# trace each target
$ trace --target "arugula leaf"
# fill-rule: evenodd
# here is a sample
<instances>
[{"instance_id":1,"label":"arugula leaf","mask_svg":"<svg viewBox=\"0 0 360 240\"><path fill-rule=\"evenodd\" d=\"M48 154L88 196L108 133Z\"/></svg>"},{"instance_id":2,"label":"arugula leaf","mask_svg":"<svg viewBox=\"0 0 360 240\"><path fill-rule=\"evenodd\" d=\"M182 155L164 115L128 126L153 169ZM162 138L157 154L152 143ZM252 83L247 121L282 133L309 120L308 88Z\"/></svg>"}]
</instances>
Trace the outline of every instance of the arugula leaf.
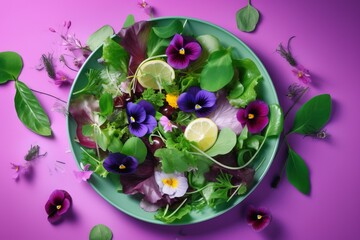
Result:
<instances>
[{"instance_id":1,"label":"arugula leaf","mask_svg":"<svg viewBox=\"0 0 360 240\"><path fill-rule=\"evenodd\" d=\"M161 92L157 92L157 94L154 89L150 88L146 88L142 94L143 99L149 102L154 106L162 107L164 104L165 95Z\"/></svg>"},{"instance_id":2,"label":"arugula leaf","mask_svg":"<svg viewBox=\"0 0 360 240\"><path fill-rule=\"evenodd\" d=\"M173 36L177 33L179 34L182 33L183 29L183 25L181 21L179 20L173 20L175 21L171 21L168 25L164 26L153 27L153 30L156 35L160 38L167 39L165 38L169 38Z\"/></svg>"},{"instance_id":3,"label":"arugula leaf","mask_svg":"<svg viewBox=\"0 0 360 240\"><path fill-rule=\"evenodd\" d=\"M331 113L332 102L331 101L331 96L328 94L323 94L314 97L304 104L296 113L294 123L290 133L309 134L317 132L323 128L325 124L329 121Z\"/></svg>"},{"instance_id":4,"label":"arugula leaf","mask_svg":"<svg viewBox=\"0 0 360 240\"><path fill-rule=\"evenodd\" d=\"M18 117L24 124L26 126L31 130L36 133L45 136L50 136L51 134L50 122L48 117L35 96L29 88L22 82L17 80L15 83L16 90L15 101L15 106Z\"/></svg>"},{"instance_id":5,"label":"arugula leaf","mask_svg":"<svg viewBox=\"0 0 360 240\"><path fill-rule=\"evenodd\" d=\"M238 28L242 31L246 32L250 32L254 31L256 27L259 20L259 13L257 9L251 6L250 0L248 1L248 5L245 7L240 9L236 14L236 19Z\"/></svg>"},{"instance_id":6,"label":"arugula leaf","mask_svg":"<svg viewBox=\"0 0 360 240\"><path fill-rule=\"evenodd\" d=\"M87 85L83 88L82 89L72 93L74 94L72 95L84 94L88 94L98 96L102 91L102 82L103 80L101 76L101 70L91 69L86 73L87 79Z\"/></svg>"},{"instance_id":7,"label":"arugula leaf","mask_svg":"<svg viewBox=\"0 0 360 240\"><path fill-rule=\"evenodd\" d=\"M135 157L138 161L140 165L145 159L147 154L147 150L146 146L143 141L139 138L135 137L131 137L125 142L121 152L126 155Z\"/></svg>"},{"instance_id":8,"label":"arugula leaf","mask_svg":"<svg viewBox=\"0 0 360 240\"><path fill-rule=\"evenodd\" d=\"M23 64L21 56L17 53L8 51L10 52L0 52L0 84L3 84L11 80L17 80L20 74L23 67Z\"/></svg>"},{"instance_id":9,"label":"arugula leaf","mask_svg":"<svg viewBox=\"0 0 360 240\"><path fill-rule=\"evenodd\" d=\"M113 236L112 233L112 231L106 226L102 224L97 224L99 225L96 225L91 229L89 237L90 240L111 240Z\"/></svg>"},{"instance_id":10,"label":"arugula leaf","mask_svg":"<svg viewBox=\"0 0 360 240\"><path fill-rule=\"evenodd\" d=\"M201 88L211 92L214 92L219 90L228 84L232 80L234 73L234 69L232 63L231 51L227 50L219 50L210 54L210 56L201 73L200 78L200 86Z\"/></svg>"},{"instance_id":11,"label":"arugula leaf","mask_svg":"<svg viewBox=\"0 0 360 240\"><path fill-rule=\"evenodd\" d=\"M163 222L167 223L171 223L178 219L182 219L182 218L190 213L192 209L191 205L187 204L184 205L178 209L176 209L173 211L167 211L169 210L165 208L161 208L159 211L158 209L157 213L153 216L157 219Z\"/></svg>"},{"instance_id":12,"label":"arugula leaf","mask_svg":"<svg viewBox=\"0 0 360 240\"><path fill-rule=\"evenodd\" d=\"M160 148L162 149L157 149L154 154L154 156L160 158L161 163L162 165L162 169L165 173L182 172L188 171L191 168L196 166L193 155L185 151L181 151L177 149L176 149Z\"/></svg>"},{"instance_id":13,"label":"arugula leaf","mask_svg":"<svg viewBox=\"0 0 360 240\"><path fill-rule=\"evenodd\" d=\"M91 51L95 51L107 38L111 37L114 33L114 32L113 28L109 25L104 25L104 26L97 30L97 31L90 35L87 41L87 44Z\"/></svg>"},{"instance_id":14,"label":"arugula leaf","mask_svg":"<svg viewBox=\"0 0 360 240\"><path fill-rule=\"evenodd\" d=\"M216 141L212 147L208 150L205 153L212 157L219 155L224 155L230 152L235 146L237 141L236 136L236 134L229 128L223 128L220 132L218 137Z\"/></svg>"},{"instance_id":15,"label":"arugula leaf","mask_svg":"<svg viewBox=\"0 0 360 240\"><path fill-rule=\"evenodd\" d=\"M111 66L116 70L121 72L125 77L127 74L129 58L129 54L126 51L120 44L109 38L107 38L104 42L103 49L103 53L102 58L104 59L105 63Z\"/></svg>"},{"instance_id":16,"label":"arugula leaf","mask_svg":"<svg viewBox=\"0 0 360 240\"><path fill-rule=\"evenodd\" d=\"M305 194L309 194L310 190L310 182L309 171L307 166L303 159L293 150L292 150L289 145L289 152L287 161L286 166L286 174L288 179L290 183L294 186L301 192Z\"/></svg>"}]
</instances>

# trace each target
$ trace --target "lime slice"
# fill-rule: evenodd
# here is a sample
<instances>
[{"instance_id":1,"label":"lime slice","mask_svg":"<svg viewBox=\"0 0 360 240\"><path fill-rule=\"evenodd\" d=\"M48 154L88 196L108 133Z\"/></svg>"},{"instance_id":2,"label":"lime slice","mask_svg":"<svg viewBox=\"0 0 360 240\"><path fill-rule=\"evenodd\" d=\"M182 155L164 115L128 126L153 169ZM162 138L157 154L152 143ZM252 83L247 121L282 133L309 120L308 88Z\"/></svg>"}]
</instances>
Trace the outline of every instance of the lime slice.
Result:
<instances>
[{"instance_id":1,"label":"lime slice","mask_svg":"<svg viewBox=\"0 0 360 240\"><path fill-rule=\"evenodd\" d=\"M205 151L212 147L216 140L217 139L218 131L217 125L211 120L207 118L198 118L189 123L185 130L184 135L187 140L195 142L200 150Z\"/></svg>"},{"instance_id":2,"label":"lime slice","mask_svg":"<svg viewBox=\"0 0 360 240\"><path fill-rule=\"evenodd\" d=\"M173 68L168 64L164 61L160 60L152 60L147 62L146 62L139 67L138 72L136 77L141 85L145 88L160 89L161 87L164 83L171 84L175 78L175 73Z\"/></svg>"}]
</instances>

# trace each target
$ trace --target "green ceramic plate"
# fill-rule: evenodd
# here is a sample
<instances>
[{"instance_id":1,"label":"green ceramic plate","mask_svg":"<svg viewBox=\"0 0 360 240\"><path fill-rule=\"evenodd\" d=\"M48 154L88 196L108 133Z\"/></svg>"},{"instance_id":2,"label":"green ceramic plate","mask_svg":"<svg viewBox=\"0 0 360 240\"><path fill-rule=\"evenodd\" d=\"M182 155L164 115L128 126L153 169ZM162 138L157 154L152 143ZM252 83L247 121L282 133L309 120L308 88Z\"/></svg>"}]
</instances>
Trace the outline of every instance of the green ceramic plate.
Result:
<instances>
[{"instance_id":1,"label":"green ceramic plate","mask_svg":"<svg viewBox=\"0 0 360 240\"><path fill-rule=\"evenodd\" d=\"M236 57L243 58L250 58L258 67L264 79L260 85L260 96L268 103L278 103L277 95L269 75L261 62L253 52L240 40L232 34L225 30L217 26L207 22L191 18L175 17L169 17L165 18L159 18L151 20L157 24L164 25L175 19L188 20L184 35L198 35L209 34L217 37L225 48L231 46ZM171 225L183 225L196 223L211 219L222 214L242 202L257 186L263 178L270 166L277 150L279 139L269 139L257 159L265 159L264 162L255 174L254 184L246 195L234 199L227 204L214 209L210 208L206 208L199 212L192 211L190 215ZM155 213L147 213L139 207L140 198L123 194L116 191L115 183L108 179L104 179L95 174L93 174L89 182L94 189L106 200L119 210L135 218L148 222L167 225L153 218ZM74 83L70 93L69 102L71 101L72 92L80 89L86 84L87 80L85 75L88 70L92 68L101 68L101 65L96 61L102 56L102 49L101 47L94 51L80 70ZM76 124L70 116L67 120L69 141L76 161L78 165L81 158L81 151L78 144L74 141L75 135Z\"/></svg>"}]
</instances>

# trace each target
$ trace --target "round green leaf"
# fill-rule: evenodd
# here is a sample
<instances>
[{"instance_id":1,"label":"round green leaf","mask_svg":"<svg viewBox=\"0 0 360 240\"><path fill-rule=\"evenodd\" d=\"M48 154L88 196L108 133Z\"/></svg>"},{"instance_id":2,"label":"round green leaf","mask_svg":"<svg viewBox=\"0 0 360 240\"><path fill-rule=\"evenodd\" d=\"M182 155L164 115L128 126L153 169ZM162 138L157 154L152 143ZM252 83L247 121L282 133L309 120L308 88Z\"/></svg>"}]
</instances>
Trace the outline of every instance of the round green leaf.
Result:
<instances>
[{"instance_id":1,"label":"round green leaf","mask_svg":"<svg viewBox=\"0 0 360 240\"><path fill-rule=\"evenodd\" d=\"M111 240L112 238L112 231L106 226L102 224L98 224L91 229L89 237L90 240Z\"/></svg>"},{"instance_id":2,"label":"round green leaf","mask_svg":"<svg viewBox=\"0 0 360 240\"><path fill-rule=\"evenodd\" d=\"M125 142L122 148L121 153L125 154L126 155L135 157L138 160L139 164L143 162L145 159L147 154L147 150L146 146L140 138L135 137L131 137Z\"/></svg>"},{"instance_id":3,"label":"round green leaf","mask_svg":"<svg viewBox=\"0 0 360 240\"><path fill-rule=\"evenodd\" d=\"M0 84L3 84L11 80L16 80L19 76L21 72L23 65L22 59L20 55L18 53L8 51L10 52L0 52Z\"/></svg>"},{"instance_id":4,"label":"round green leaf","mask_svg":"<svg viewBox=\"0 0 360 240\"><path fill-rule=\"evenodd\" d=\"M236 19L238 28L242 31L246 32L250 32L254 31L256 27L259 20L259 12L253 7L249 3L247 6L239 10L236 15Z\"/></svg>"},{"instance_id":5,"label":"round green leaf","mask_svg":"<svg viewBox=\"0 0 360 240\"><path fill-rule=\"evenodd\" d=\"M211 157L219 155L224 155L230 152L235 146L237 141L236 134L229 128L223 128L220 132L218 137L215 143L210 149L206 151L207 155L211 156Z\"/></svg>"}]
</instances>

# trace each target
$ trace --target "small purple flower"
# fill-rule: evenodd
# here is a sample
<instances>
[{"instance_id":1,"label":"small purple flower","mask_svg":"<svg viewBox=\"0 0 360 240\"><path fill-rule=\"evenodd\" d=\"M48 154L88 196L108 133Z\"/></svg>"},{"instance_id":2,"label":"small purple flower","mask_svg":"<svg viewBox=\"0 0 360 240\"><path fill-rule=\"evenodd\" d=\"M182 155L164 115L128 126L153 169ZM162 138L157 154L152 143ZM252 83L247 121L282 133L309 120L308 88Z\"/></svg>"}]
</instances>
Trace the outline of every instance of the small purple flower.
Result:
<instances>
[{"instance_id":1,"label":"small purple flower","mask_svg":"<svg viewBox=\"0 0 360 240\"><path fill-rule=\"evenodd\" d=\"M166 54L168 58L167 62L171 66L176 69L185 69L190 63L190 61L194 61L194 60L198 59L201 53L201 47L199 43L193 40L188 41L188 40L183 38L180 34L175 34L170 44L166 50Z\"/></svg>"},{"instance_id":2,"label":"small purple flower","mask_svg":"<svg viewBox=\"0 0 360 240\"><path fill-rule=\"evenodd\" d=\"M138 162L136 158L119 153L110 153L103 163L104 168L109 172L120 174L124 174L133 173L136 169L138 165Z\"/></svg>"},{"instance_id":3,"label":"small purple flower","mask_svg":"<svg viewBox=\"0 0 360 240\"><path fill-rule=\"evenodd\" d=\"M237 118L240 123L241 123L243 127L247 125L249 132L253 134L258 133L259 133L265 128L269 121L268 116L269 110L268 105L264 102L260 100L256 100L248 104L247 108L242 108L238 110L237 114Z\"/></svg>"},{"instance_id":4,"label":"small purple flower","mask_svg":"<svg viewBox=\"0 0 360 240\"><path fill-rule=\"evenodd\" d=\"M18 180L19 179L21 175L26 175L30 173L31 164L30 163L26 163L23 165L18 164L10 163L11 165L11 169L14 169L15 173L13 174L13 178L14 180Z\"/></svg>"},{"instance_id":5,"label":"small purple flower","mask_svg":"<svg viewBox=\"0 0 360 240\"><path fill-rule=\"evenodd\" d=\"M138 137L142 137L147 134L149 134L154 130L157 125L157 122L155 118L155 110L151 103L148 102L144 100L142 100L136 104L130 102L127 104L126 111L128 119L130 133Z\"/></svg>"},{"instance_id":6,"label":"small purple flower","mask_svg":"<svg viewBox=\"0 0 360 240\"><path fill-rule=\"evenodd\" d=\"M297 65L295 69L292 70L292 71L296 77L297 76L299 80L305 84L307 84L311 83L311 76L309 70L305 68L305 67L301 65Z\"/></svg>"},{"instance_id":7,"label":"small purple flower","mask_svg":"<svg viewBox=\"0 0 360 240\"><path fill-rule=\"evenodd\" d=\"M153 12L154 12L153 8L149 3L144 0L140 0L139 2L138 0L138 4L140 8L144 9L144 12L151 17L153 17Z\"/></svg>"},{"instance_id":8,"label":"small purple flower","mask_svg":"<svg viewBox=\"0 0 360 240\"><path fill-rule=\"evenodd\" d=\"M263 208L256 209L255 207L251 206L250 206L248 211L247 218L248 225L249 225L256 231L260 231L267 227L271 221L271 214L267 209Z\"/></svg>"},{"instance_id":9,"label":"small purple flower","mask_svg":"<svg viewBox=\"0 0 360 240\"><path fill-rule=\"evenodd\" d=\"M166 116L162 116L160 119L160 124L163 126L165 133L168 132L172 132L173 127L174 128L177 128L177 126L171 123L171 122Z\"/></svg>"},{"instance_id":10,"label":"small purple flower","mask_svg":"<svg viewBox=\"0 0 360 240\"><path fill-rule=\"evenodd\" d=\"M69 77L67 74L60 70L59 70L54 74L56 74L54 79L55 83L57 86L61 86L69 84L73 84L72 83L74 79Z\"/></svg>"},{"instance_id":11,"label":"small purple flower","mask_svg":"<svg viewBox=\"0 0 360 240\"><path fill-rule=\"evenodd\" d=\"M94 171L89 170L90 166L90 164L86 164L83 168L83 169L84 170L80 171L75 170L73 171L76 178L79 182L83 181L87 181L91 176L93 172Z\"/></svg>"},{"instance_id":12,"label":"small purple flower","mask_svg":"<svg viewBox=\"0 0 360 240\"><path fill-rule=\"evenodd\" d=\"M69 193L63 190L54 190L51 194L46 204L45 205L45 209L48 215L48 220L50 223L54 223L58 222L61 218L61 216L65 214L70 208L72 204L72 199Z\"/></svg>"},{"instance_id":13,"label":"small purple flower","mask_svg":"<svg viewBox=\"0 0 360 240\"><path fill-rule=\"evenodd\" d=\"M182 93L179 97L177 101L178 107L184 112L195 112L196 116L200 117L204 117L208 115L215 109L216 105L216 97L214 93L203 90L201 88L197 87L190 87L187 92Z\"/></svg>"}]
</instances>

